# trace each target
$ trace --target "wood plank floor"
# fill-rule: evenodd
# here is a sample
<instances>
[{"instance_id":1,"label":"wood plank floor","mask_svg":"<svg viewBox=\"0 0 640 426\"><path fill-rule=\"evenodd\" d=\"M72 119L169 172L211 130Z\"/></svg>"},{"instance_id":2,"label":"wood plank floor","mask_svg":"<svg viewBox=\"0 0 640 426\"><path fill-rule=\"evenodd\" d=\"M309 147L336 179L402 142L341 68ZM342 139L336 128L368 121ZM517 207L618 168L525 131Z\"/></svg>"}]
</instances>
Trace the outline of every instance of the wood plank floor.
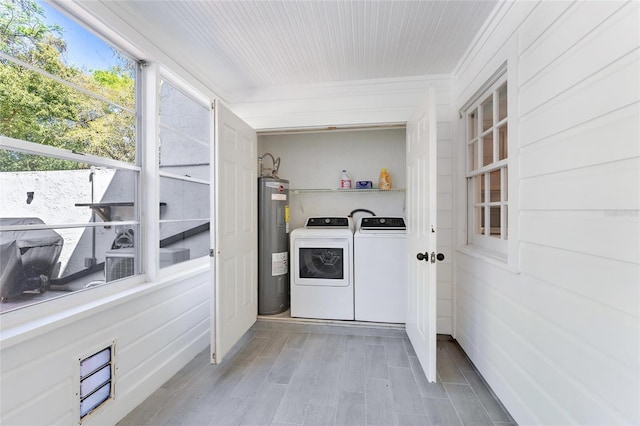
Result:
<instances>
[{"instance_id":1,"label":"wood plank floor","mask_svg":"<svg viewBox=\"0 0 640 426\"><path fill-rule=\"evenodd\" d=\"M430 425L511 425L516 424L484 382L455 341L450 336L438 335L437 365L438 383L428 383L404 330L397 328L354 327L307 323L258 321L243 337L220 365L209 365L207 349L199 355L119 423L120 426L139 425L238 425L261 426L312 425L379 426Z\"/></svg>"}]
</instances>

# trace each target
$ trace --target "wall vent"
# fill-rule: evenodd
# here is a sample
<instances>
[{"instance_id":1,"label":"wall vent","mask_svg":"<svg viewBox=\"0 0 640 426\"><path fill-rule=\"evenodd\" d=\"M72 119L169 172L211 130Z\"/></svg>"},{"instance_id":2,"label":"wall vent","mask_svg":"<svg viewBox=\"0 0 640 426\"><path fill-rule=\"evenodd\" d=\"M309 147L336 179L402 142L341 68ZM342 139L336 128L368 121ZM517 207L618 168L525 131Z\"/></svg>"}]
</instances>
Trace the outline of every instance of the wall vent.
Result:
<instances>
[{"instance_id":1,"label":"wall vent","mask_svg":"<svg viewBox=\"0 0 640 426\"><path fill-rule=\"evenodd\" d=\"M101 350L86 358L79 360L80 378L79 389L80 421L103 404L113 396L113 359L114 349L113 345Z\"/></svg>"}]
</instances>

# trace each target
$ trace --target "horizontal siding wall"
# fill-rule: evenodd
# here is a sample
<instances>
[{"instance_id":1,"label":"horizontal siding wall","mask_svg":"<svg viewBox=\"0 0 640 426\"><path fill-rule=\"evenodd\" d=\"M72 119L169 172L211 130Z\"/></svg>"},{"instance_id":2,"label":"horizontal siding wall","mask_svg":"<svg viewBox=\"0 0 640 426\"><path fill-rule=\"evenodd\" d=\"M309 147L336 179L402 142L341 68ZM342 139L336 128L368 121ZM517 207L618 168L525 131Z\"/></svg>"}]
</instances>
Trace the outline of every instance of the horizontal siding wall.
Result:
<instances>
[{"instance_id":1,"label":"horizontal siding wall","mask_svg":"<svg viewBox=\"0 0 640 426\"><path fill-rule=\"evenodd\" d=\"M640 331L639 327L640 279L640 108L640 27L639 2L545 2L508 2L501 5L458 67L454 77L455 105L460 108L504 61L514 58L507 67L516 71L518 117L510 117L510 123L517 125L518 149L516 154L518 199L517 249L508 254L519 259L517 271L484 258L472 250L457 251L455 260L456 338L519 424L638 424L640 420ZM464 213L463 149L456 146L456 187L460 189L456 205ZM460 231L466 226L461 212L456 218ZM464 233L456 233L457 243L464 246Z\"/></svg>"},{"instance_id":2,"label":"horizontal siding wall","mask_svg":"<svg viewBox=\"0 0 640 426\"><path fill-rule=\"evenodd\" d=\"M258 130L282 128L286 129L329 126L392 123L404 123L411 117L420 96L424 94L427 87L435 87L437 111L438 188L437 203L438 251L445 254L445 261L438 262L437 297L437 332L443 334L453 334L453 131L450 77L426 76L426 77L355 82L290 89L274 89L252 94L252 101L232 104L235 112ZM296 161L317 157L318 144L307 143L320 138L286 135L279 139L278 135L262 135L259 140L259 154L266 151L283 158L280 176L290 180L293 187L300 187L295 181L304 181L305 177L287 162L286 157L292 157ZM318 160L323 167L338 171L345 167L349 170L349 162L358 164L357 155L350 152L335 157L335 161ZM305 212L300 211L300 202L292 197L292 218L299 227L302 219L294 216L319 214L307 193L304 203ZM387 208L403 207L404 199L398 199L397 194L386 194L380 201L391 200ZM317 204L329 200L330 194L314 195ZM292 148L292 153L282 152L294 140L298 143L306 145ZM349 200L369 198L372 194L346 194L352 196ZM376 165L373 179L377 179L379 169ZM332 208L340 208L344 204L337 203ZM338 174L332 173L333 179L337 182ZM292 173L285 173L290 166ZM376 164L385 159L376 159Z\"/></svg>"},{"instance_id":3,"label":"horizontal siding wall","mask_svg":"<svg viewBox=\"0 0 640 426\"><path fill-rule=\"evenodd\" d=\"M3 342L0 354L1 359L0 388L1 424L10 425L78 424L77 375L78 358L88 356L115 341L115 399L85 419L82 424L115 424L172 376L190 360L209 345L210 327L210 273L204 273L180 282L145 290L144 294L131 297L107 309L102 304L94 313L84 314L81 319L70 321L59 327L49 327L48 332L10 345Z\"/></svg>"}]
</instances>

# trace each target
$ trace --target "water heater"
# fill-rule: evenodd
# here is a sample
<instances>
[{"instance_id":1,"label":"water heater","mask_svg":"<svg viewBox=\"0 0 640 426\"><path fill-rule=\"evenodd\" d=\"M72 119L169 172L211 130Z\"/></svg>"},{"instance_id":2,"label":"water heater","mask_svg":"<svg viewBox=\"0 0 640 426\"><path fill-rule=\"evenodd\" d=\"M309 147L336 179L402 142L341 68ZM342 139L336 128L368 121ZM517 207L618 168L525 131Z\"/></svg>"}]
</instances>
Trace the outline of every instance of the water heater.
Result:
<instances>
[{"instance_id":1,"label":"water heater","mask_svg":"<svg viewBox=\"0 0 640 426\"><path fill-rule=\"evenodd\" d=\"M289 250L288 246L289 222L289 181L273 177L259 177L258 182L258 314L265 315L281 313L289 308L290 299L289 294Z\"/></svg>"}]
</instances>

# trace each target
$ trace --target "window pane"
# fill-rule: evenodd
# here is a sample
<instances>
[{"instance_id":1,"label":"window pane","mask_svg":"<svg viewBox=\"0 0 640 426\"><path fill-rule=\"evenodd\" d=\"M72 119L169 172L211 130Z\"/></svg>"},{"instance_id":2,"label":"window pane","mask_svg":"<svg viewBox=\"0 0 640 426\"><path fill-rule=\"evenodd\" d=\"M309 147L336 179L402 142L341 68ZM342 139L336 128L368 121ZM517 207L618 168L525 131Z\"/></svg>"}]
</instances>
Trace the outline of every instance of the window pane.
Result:
<instances>
[{"instance_id":1,"label":"window pane","mask_svg":"<svg viewBox=\"0 0 640 426\"><path fill-rule=\"evenodd\" d=\"M490 173L490 202L499 202L501 199L501 169L494 171Z\"/></svg>"},{"instance_id":2,"label":"window pane","mask_svg":"<svg viewBox=\"0 0 640 426\"><path fill-rule=\"evenodd\" d=\"M210 217L209 190L210 186L207 184L166 177L161 177L160 182L161 205L160 212L160 217L161 221L193 220L203 220L208 221Z\"/></svg>"},{"instance_id":3,"label":"window pane","mask_svg":"<svg viewBox=\"0 0 640 426\"><path fill-rule=\"evenodd\" d=\"M482 148L483 150L482 157L483 155L483 161L482 165L485 166L491 164L493 161L493 135L494 134L490 133L482 138L483 144Z\"/></svg>"},{"instance_id":4,"label":"window pane","mask_svg":"<svg viewBox=\"0 0 640 426\"><path fill-rule=\"evenodd\" d=\"M475 110L468 116L469 118L468 126L469 132L469 142L477 137L478 121L478 116L477 110Z\"/></svg>"},{"instance_id":5,"label":"window pane","mask_svg":"<svg viewBox=\"0 0 640 426\"><path fill-rule=\"evenodd\" d=\"M502 160L508 158L508 128L506 124L498 128L498 160Z\"/></svg>"},{"instance_id":6,"label":"window pane","mask_svg":"<svg viewBox=\"0 0 640 426\"><path fill-rule=\"evenodd\" d=\"M172 178L162 177L160 183L161 202L163 203L160 209L160 261L161 267L189 259L207 255L210 245L209 231L210 215L210 199L209 195L210 185L206 184L181 180Z\"/></svg>"},{"instance_id":7,"label":"window pane","mask_svg":"<svg viewBox=\"0 0 640 426\"><path fill-rule=\"evenodd\" d=\"M0 259L0 295L5 302L0 304L0 312L4 312L56 297L67 295L73 292L95 287L139 273L136 249L135 250L139 226L133 225L108 227L88 227L9 231L0 231L0 245L2 252ZM0 226L32 225L43 225L43 221L35 218L1 218Z\"/></svg>"},{"instance_id":8,"label":"window pane","mask_svg":"<svg viewBox=\"0 0 640 426\"><path fill-rule=\"evenodd\" d=\"M508 239L508 207L509 206L505 205L503 207L504 222L505 226L504 233L504 238L505 240Z\"/></svg>"},{"instance_id":9,"label":"window pane","mask_svg":"<svg viewBox=\"0 0 640 426\"><path fill-rule=\"evenodd\" d=\"M499 238L501 231L501 221L500 223L501 215L500 217L501 207L499 206L489 206L490 213L489 217L490 223L490 236Z\"/></svg>"},{"instance_id":10,"label":"window pane","mask_svg":"<svg viewBox=\"0 0 640 426\"><path fill-rule=\"evenodd\" d=\"M91 97L35 72L5 61L0 69L3 75L0 82L0 134L22 140L85 154L90 154L131 163L135 162L135 151L136 135L134 114L111 104Z\"/></svg>"},{"instance_id":11,"label":"window pane","mask_svg":"<svg viewBox=\"0 0 640 426\"><path fill-rule=\"evenodd\" d=\"M209 121L210 113L208 108L193 99L166 81L161 81L160 96L160 123L165 126L188 137L207 145L210 142L208 136L210 132Z\"/></svg>"},{"instance_id":12,"label":"window pane","mask_svg":"<svg viewBox=\"0 0 640 426\"><path fill-rule=\"evenodd\" d=\"M207 180L210 180L209 157L209 146L201 141L190 139L182 134L164 127L160 127L160 170L178 174L185 176Z\"/></svg>"},{"instance_id":13,"label":"window pane","mask_svg":"<svg viewBox=\"0 0 640 426\"><path fill-rule=\"evenodd\" d=\"M3 23L3 52L17 59L108 99L126 108L133 110L135 102L135 82L136 62L122 54L109 44L69 18L43 0L3 2L3 12L7 18ZM18 76L13 81L20 89L28 79L26 75ZM59 102L58 93L54 92L47 99L54 102ZM41 94L34 92L29 92L36 100Z\"/></svg>"},{"instance_id":14,"label":"window pane","mask_svg":"<svg viewBox=\"0 0 640 426\"><path fill-rule=\"evenodd\" d=\"M160 103L160 169L179 174L209 180L210 110L186 95L167 82L161 82Z\"/></svg>"},{"instance_id":15,"label":"window pane","mask_svg":"<svg viewBox=\"0 0 640 426\"><path fill-rule=\"evenodd\" d=\"M492 96L482 103L482 113L483 123L482 130L485 131L493 126L493 98Z\"/></svg>"},{"instance_id":16,"label":"window pane","mask_svg":"<svg viewBox=\"0 0 640 426\"><path fill-rule=\"evenodd\" d=\"M506 201L508 201L508 167L504 167L503 170L503 180L504 182L502 186L503 186L503 191L504 197L502 198Z\"/></svg>"},{"instance_id":17,"label":"window pane","mask_svg":"<svg viewBox=\"0 0 640 426\"><path fill-rule=\"evenodd\" d=\"M0 149L0 217L36 217L48 224L83 224L91 222L120 221L137 221L135 206L138 172L104 167L91 167L86 164Z\"/></svg>"},{"instance_id":18,"label":"window pane","mask_svg":"<svg viewBox=\"0 0 640 426\"><path fill-rule=\"evenodd\" d=\"M476 170L478 167L478 142L474 142L468 146L469 151L468 155L468 159L469 169L471 171Z\"/></svg>"},{"instance_id":19,"label":"window pane","mask_svg":"<svg viewBox=\"0 0 640 426\"><path fill-rule=\"evenodd\" d=\"M482 175L477 176L473 179L475 179L477 183L477 194L475 200L477 202L485 203L485 192L486 194L485 187L485 174Z\"/></svg>"},{"instance_id":20,"label":"window pane","mask_svg":"<svg viewBox=\"0 0 640 426\"><path fill-rule=\"evenodd\" d=\"M507 85L505 82L498 90L498 121L500 121L507 117Z\"/></svg>"},{"instance_id":21,"label":"window pane","mask_svg":"<svg viewBox=\"0 0 640 426\"><path fill-rule=\"evenodd\" d=\"M475 207L475 228L474 230L475 234L483 235L484 233L485 210L486 209L482 206L478 206L480 207Z\"/></svg>"}]
</instances>

